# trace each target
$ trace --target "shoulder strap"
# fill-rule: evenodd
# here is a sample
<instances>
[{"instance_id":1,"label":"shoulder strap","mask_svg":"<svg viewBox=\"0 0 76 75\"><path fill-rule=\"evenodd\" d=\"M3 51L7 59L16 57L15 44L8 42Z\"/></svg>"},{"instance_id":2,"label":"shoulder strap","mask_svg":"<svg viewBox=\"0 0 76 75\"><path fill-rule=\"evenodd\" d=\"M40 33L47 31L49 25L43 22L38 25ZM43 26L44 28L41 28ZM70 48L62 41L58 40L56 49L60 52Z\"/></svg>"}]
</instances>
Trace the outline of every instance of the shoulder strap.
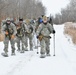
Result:
<instances>
[{"instance_id":1,"label":"shoulder strap","mask_svg":"<svg viewBox=\"0 0 76 75\"><path fill-rule=\"evenodd\" d=\"M46 28L49 30L49 32L52 32L50 30L49 27L45 27ZM44 27L42 27L42 29L41 29L40 34ZM44 25L41 25L44 26ZM43 23L42 23L43 24Z\"/></svg>"},{"instance_id":2,"label":"shoulder strap","mask_svg":"<svg viewBox=\"0 0 76 75\"><path fill-rule=\"evenodd\" d=\"M42 27L42 29L41 29L40 34L41 34L41 31L43 30L43 27ZM43 23L42 23L43 24ZM42 26L43 26L43 25Z\"/></svg>"},{"instance_id":3,"label":"shoulder strap","mask_svg":"<svg viewBox=\"0 0 76 75\"><path fill-rule=\"evenodd\" d=\"M24 33L25 32L25 28L24 23L21 27L22 32Z\"/></svg>"}]
</instances>

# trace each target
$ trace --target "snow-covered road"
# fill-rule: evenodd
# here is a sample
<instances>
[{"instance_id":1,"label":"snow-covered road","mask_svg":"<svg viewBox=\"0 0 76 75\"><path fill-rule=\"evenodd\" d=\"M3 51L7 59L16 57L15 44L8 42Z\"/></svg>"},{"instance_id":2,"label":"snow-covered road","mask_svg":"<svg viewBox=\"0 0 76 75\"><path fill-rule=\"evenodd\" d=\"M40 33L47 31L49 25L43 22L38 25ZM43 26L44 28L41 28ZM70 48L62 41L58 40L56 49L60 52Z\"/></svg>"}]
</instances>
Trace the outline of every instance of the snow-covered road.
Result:
<instances>
[{"instance_id":1,"label":"snow-covered road","mask_svg":"<svg viewBox=\"0 0 76 75\"><path fill-rule=\"evenodd\" d=\"M11 53L9 50L9 57L6 58L1 56L0 54L0 75L76 75L76 47L69 42L67 38L65 38L64 34L63 36L63 31L64 25L54 25L55 27L56 32L55 39L56 37L55 41L55 45L56 55L54 58L53 53L53 35L51 35L52 37L51 41L50 39L51 45L50 44L51 50L51 57L47 57L43 59L39 58L40 54L36 54L37 49L36 51L36 49L33 51L28 51L23 54L21 54L18 52L16 52L16 56L11 56L10 52ZM1 50L0 52L2 52L3 48L3 44L1 41L0 46ZM10 48L9 49L10 51Z\"/></svg>"}]
</instances>

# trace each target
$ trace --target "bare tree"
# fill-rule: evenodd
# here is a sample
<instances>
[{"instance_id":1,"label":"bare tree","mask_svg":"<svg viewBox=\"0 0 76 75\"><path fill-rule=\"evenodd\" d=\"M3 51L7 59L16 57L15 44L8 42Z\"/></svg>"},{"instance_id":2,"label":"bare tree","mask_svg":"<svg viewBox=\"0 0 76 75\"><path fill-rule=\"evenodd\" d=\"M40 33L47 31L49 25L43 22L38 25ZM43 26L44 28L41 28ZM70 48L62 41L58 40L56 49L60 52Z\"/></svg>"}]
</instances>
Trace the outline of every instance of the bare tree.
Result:
<instances>
[{"instance_id":1,"label":"bare tree","mask_svg":"<svg viewBox=\"0 0 76 75\"><path fill-rule=\"evenodd\" d=\"M66 8L62 9L61 10L61 19L62 17L61 23L68 22L76 22L76 0L70 0L70 2L67 6ZM56 17L57 19L57 16ZM55 21L56 21L56 20L55 19Z\"/></svg>"},{"instance_id":2,"label":"bare tree","mask_svg":"<svg viewBox=\"0 0 76 75\"><path fill-rule=\"evenodd\" d=\"M18 17L31 18L35 17L36 18L41 15L44 14L45 14L45 8L42 3L41 1L37 0L0 0L0 16L2 16L9 17L7 16L11 17L15 18L13 17Z\"/></svg>"}]
</instances>

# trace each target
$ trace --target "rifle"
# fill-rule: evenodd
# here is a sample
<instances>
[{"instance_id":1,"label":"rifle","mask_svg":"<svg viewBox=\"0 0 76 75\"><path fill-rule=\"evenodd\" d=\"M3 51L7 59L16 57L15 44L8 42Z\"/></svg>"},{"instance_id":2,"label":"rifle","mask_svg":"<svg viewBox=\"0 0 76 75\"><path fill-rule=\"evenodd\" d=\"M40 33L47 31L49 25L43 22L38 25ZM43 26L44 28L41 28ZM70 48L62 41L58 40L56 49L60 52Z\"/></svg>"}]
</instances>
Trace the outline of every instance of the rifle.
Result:
<instances>
[{"instance_id":1,"label":"rifle","mask_svg":"<svg viewBox=\"0 0 76 75\"><path fill-rule=\"evenodd\" d=\"M16 35L21 38L22 37L24 36L25 32L24 25L23 27L19 26L19 28L17 30L17 34Z\"/></svg>"},{"instance_id":2,"label":"rifle","mask_svg":"<svg viewBox=\"0 0 76 75\"><path fill-rule=\"evenodd\" d=\"M10 29L9 28L7 24L6 23L7 28L4 30L8 32L8 35L5 35L7 37L8 36L10 41L11 37L12 33L13 35L13 31Z\"/></svg>"}]
</instances>

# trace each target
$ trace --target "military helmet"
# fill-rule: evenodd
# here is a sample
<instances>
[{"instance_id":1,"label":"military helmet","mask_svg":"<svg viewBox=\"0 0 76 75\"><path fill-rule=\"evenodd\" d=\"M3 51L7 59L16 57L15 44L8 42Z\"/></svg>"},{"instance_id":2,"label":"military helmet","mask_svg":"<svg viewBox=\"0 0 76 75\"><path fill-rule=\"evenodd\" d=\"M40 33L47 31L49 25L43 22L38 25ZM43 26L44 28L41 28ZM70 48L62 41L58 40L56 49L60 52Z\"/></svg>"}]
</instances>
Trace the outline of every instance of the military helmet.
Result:
<instances>
[{"instance_id":1,"label":"military helmet","mask_svg":"<svg viewBox=\"0 0 76 75\"><path fill-rule=\"evenodd\" d=\"M29 24L30 22L30 20L28 19L26 19L26 24Z\"/></svg>"},{"instance_id":2,"label":"military helmet","mask_svg":"<svg viewBox=\"0 0 76 75\"><path fill-rule=\"evenodd\" d=\"M48 19L47 18L46 16L43 16L43 21Z\"/></svg>"},{"instance_id":3,"label":"military helmet","mask_svg":"<svg viewBox=\"0 0 76 75\"><path fill-rule=\"evenodd\" d=\"M7 21L11 21L11 19L9 17L5 20Z\"/></svg>"},{"instance_id":4,"label":"military helmet","mask_svg":"<svg viewBox=\"0 0 76 75\"><path fill-rule=\"evenodd\" d=\"M11 21L10 17L9 19L8 17L6 20L6 23L10 25Z\"/></svg>"},{"instance_id":5,"label":"military helmet","mask_svg":"<svg viewBox=\"0 0 76 75\"><path fill-rule=\"evenodd\" d=\"M19 18L19 21L23 21L23 18Z\"/></svg>"},{"instance_id":6,"label":"military helmet","mask_svg":"<svg viewBox=\"0 0 76 75\"><path fill-rule=\"evenodd\" d=\"M43 16L43 20L47 20L47 16Z\"/></svg>"},{"instance_id":7,"label":"military helmet","mask_svg":"<svg viewBox=\"0 0 76 75\"><path fill-rule=\"evenodd\" d=\"M46 23L47 23L47 19L48 20L46 16L43 17L43 22Z\"/></svg>"}]
</instances>

